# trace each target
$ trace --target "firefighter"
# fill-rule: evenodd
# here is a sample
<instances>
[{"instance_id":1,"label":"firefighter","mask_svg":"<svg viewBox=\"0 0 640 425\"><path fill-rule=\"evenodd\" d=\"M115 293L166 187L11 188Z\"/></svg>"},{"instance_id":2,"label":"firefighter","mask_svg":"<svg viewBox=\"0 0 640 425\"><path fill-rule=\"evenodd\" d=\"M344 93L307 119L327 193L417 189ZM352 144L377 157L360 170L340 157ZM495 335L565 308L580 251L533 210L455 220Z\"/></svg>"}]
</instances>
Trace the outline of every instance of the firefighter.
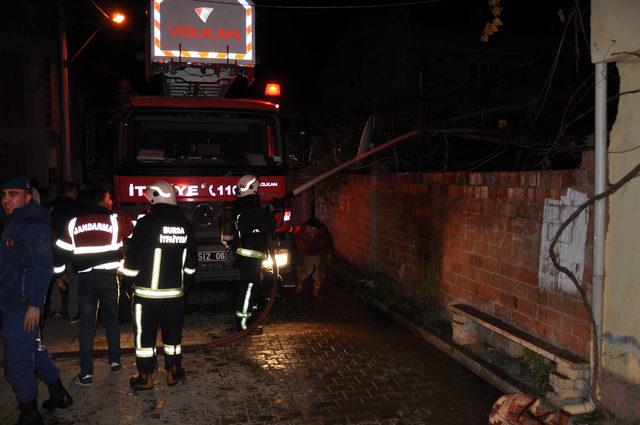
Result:
<instances>
[{"instance_id":1,"label":"firefighter","mask_svg":"<svg viewBox=\"0 0 640 425\"><path fill-rule=\"evenodd\" d=\"M235 206L235 229L236 233L235 243L236 247L235 252L236 265L240 274L240 284L236 306L236 331L242 331L257 318L256 310L261 290L260 286L262 262L268 258L268 251L270 247L271 235L275 228L275 220L273 214L270 210L261 207L258 192L260 182L258 178L252 175L245 175L238 180Z\"/></svg>"},{"instance_id":2,"label":"firefighter","mask_svg":"<svg viewBox=\"0 0 640 425\"><path fill-rule=\"evenodd\" d=\"M185 372L182 366L181 344L184 309L184 295L185 278L195 273L197 262L195 239L192 229L187 219L177 206L176 192L174 187L166 181L160 180L150 185L143 194L151 205L151 213L139 219L127 249L123 271L126 278L126 286L132 289L134 295L133 305L136 363L138 372L130 377L130 386L135 390L149 390L153 388L153 374L156 364L156 341L158 326L161 330L164 349L165 369L167 373L167 384L173 386L185 377Z\"/></svg>"},{"instance_id":3,"label":"firefighter","mask_svg":"<svg viewBox=\"0 0 640 425\"><path fill-rule=\"evenodd\" d=\"M99 188L91 191L86 198L90 205L83 206L81 214L71 219L63 233L58 236L54 253L54 273L58 278L65 273L68 263L78 274L78 283L80 328L79 339L81 371L72 381L79 386L90 386L93 382L93 344L98 308L102 313L102 318L108 345L108 361L111 371L115 373L122 369L121 362L120 331L118 319L119 285L117 271L121 265L123 240L130 235L133 228L131 218L127 212L111 212L113 204L108 188Z\"/></svg>"}]
</instances>

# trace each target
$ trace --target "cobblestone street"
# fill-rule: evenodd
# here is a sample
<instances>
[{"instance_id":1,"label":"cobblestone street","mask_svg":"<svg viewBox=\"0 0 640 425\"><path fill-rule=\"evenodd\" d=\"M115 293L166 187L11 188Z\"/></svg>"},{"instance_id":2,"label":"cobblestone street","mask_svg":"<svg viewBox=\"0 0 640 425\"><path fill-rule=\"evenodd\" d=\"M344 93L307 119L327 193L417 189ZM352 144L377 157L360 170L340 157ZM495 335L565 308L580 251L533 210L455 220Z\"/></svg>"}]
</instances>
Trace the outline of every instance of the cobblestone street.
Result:
<instances>
[{"instance_id":1,"label":"cobblestone street","mask_svg":"<svg viewBox=\"0 0 640 425\"><path fill-rule=\"evenodd\" d=\"M184 358L188 381L169 388L162 372L155 375L156 385L152 391L135 393L130 390L127 379L135 370L135 359L131 353L123 357L124 370L114 375L109 371L104 357L96 357L94 383L87 388L74 385L70 381L79 370L78 359L71 353L77 349L77 326L62 320L49 326L46 341L54 355L64 383L75 399L73 407L47 416L50 424L146 424L151 422L167 424L263 424L343 424L360 423L383 424L435 424L460 425L487 424L490 407L500 395L498 391L419 338L360 302L352 293L336 285L327 285L324 300L313 300L307 292L298 296L285 289L266 324L262 335L251 336L228 346L213 350L204 350L196 346L224 335L231 324L231 310L216 314L207 314L207 310L188 314L185 321ZM0 424L12 424L18 416L15 400L3 377L0 383ZM131 325L125 324L122 331L124 348L131 348ZM104 347L103 331L99 325L96 347ZM46 387L40 386L40 402L47 396Z\"/></svg>"}]
</instances>

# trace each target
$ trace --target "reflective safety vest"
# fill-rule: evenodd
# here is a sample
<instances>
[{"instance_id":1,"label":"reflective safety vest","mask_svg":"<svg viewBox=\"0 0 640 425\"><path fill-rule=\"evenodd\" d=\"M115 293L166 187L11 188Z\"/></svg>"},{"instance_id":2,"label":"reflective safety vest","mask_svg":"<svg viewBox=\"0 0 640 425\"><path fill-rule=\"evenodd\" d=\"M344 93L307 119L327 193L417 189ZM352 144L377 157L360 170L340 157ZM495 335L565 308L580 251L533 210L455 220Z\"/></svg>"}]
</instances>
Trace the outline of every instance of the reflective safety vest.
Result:
<instances>
[{"instance_id":1,"label":"reflective safety vest","mask_svg":"<svg viewBox=\"0 0 640 425\"><path fill-rule=\"evenodd\" d=\"M243 198L239 198L235 204L237 209L235 220L235 226L237 234L237 242L236 254L245 257L260 259L264 260L268 257L267 250L267 239L273 232L275 228L275 220L272 212L260 206L258 202L243 202Z\"/></svg>"},{"instance_id":2,"label":"reflective safety vest","mask_svg":"<svg viewBox=\"0 0 640 425\"><path fill-rule=\"evenodd\" d=\"M131 233L133 226L130 217L127 213L108 213L106 209L104 214L96 213L82 215L73 218L69 221L63 234L56 240L54 254L54 275L59 276L65 272L67 263L70 263L77 272L81 273L93 270L116 270L122 266L122 254L123 240Z\"/></svg>"},{"instance_id":3,"label":"reflective safety vest","mask_svg":"<svg viewBox=\"0 0 640 425\"><path fill-rule=\"evenodd\" d=\"M123 275L135 279L134 292L136 296L152 299L168 299L182 297L184 293L184 276L196 273L197 257L195 239L191 226L182 212L174 205L158 204L153 207L152 213L140 218L137 223L127 248L123 270Z\"/></svg>"}]
</instances>

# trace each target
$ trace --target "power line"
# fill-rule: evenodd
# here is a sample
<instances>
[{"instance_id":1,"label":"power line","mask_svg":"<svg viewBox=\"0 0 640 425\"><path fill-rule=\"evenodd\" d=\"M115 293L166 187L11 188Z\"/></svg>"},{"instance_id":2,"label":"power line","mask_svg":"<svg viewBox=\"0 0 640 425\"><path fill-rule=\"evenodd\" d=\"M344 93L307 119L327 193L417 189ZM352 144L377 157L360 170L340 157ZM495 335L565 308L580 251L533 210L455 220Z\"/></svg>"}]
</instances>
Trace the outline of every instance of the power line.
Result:
<instances>
[{"instance_id":1,"label":"power line","mask_svg":"<svg viewBox=\"0 0 640 425\"><path fill-rule=\"evenodd\" d=\"M418 1L413 1L398 3L364 4L360 5L353 4L349 5L289 5L267 4L252 4L257 8L285 9L312 10L350 9L380 8L397 7L402 7L415 6L441 2L445 0L416 0ZM228 1L210 1L210 3L221 4L238 5L238 2Z\"/></svg>"}]
</instances>

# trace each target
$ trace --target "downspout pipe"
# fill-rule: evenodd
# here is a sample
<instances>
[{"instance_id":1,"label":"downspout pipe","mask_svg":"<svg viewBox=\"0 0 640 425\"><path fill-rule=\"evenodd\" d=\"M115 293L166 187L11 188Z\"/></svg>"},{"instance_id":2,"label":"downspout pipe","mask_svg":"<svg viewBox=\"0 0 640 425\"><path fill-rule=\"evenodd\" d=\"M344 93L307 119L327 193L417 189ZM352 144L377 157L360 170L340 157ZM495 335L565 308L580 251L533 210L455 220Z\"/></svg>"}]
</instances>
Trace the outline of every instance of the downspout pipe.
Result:
<instances>
[{"instance_id":1,"label":"downspout pipe","mask_svg":"<svg viewBox=\"0 0 640 425\"><path fill-rule=\"evenodd\" d=\"M591 388L595 387L595 391L589 392L599 397L598 381L594 379L595 372L593 351L598 350L598 358L601 359L601 341L603 317L604 269L606 197L595 202L594 211L594 243L592 293L592 311L596 327L596 340L592 341L591 348L592 352L590 364L591 365L590 382ZM607 140L607 63L595 63L595 171L594 196L604 192L606 188ZM594 401L590 398L584 402L563 406L564 410L574 415L589 413L596 408Z\"/></svg>"}]
</instances>

